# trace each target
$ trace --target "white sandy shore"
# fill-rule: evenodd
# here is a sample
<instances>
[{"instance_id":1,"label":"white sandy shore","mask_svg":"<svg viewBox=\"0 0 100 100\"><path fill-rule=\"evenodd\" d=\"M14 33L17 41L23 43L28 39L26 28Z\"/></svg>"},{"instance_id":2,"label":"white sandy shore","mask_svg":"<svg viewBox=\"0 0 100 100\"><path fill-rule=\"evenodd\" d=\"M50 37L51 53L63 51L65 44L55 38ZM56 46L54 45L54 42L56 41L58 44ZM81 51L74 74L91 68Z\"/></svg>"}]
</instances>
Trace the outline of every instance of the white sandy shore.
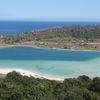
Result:
<instances>
[{"instance_id":1,"label":"white sandy shore","mask_svg":"<svg viewBox=\"0 0 100 100\"><path fill-rule=\"evenodd\" d=\"M53 77L45 76L32 72L26 70L20 69L10 69L4 68L0 68L0 74L6 75L7 74L10 72L15 71L20 73L21 75L30 77L31 76L35 77L36 78L46 79L50 80L63 81L65 79L63 78L57 78Z\"/></svg>"},{"instance_id":2,"label":"white sandy shore","mask_svg":"<svg viewBox=\"0 0 100 100\"><path fill-rule=\"evenodd\" d=\"M36 78L43 78L51 80L63 81L65 79L63 78L59 78L51 77L44 75L43 75L36 73L25 70L21 69L9 69L5 68L7 69L3 68L0 68L0 74L6 74L13 71L19 72L21 75L26 76L30 76L28 77L32 76ZM77 51L95 51L100 52L100 51L94 50L79 50L71 49L67 49L53 48L48 48L35 46L27 45L3 45L5 46L0 46L0 48L13 47L22 47L20 46L25 47L30 47L37 48L50 49L62 50L66 50Z\"/></svg>"}]
</instances>

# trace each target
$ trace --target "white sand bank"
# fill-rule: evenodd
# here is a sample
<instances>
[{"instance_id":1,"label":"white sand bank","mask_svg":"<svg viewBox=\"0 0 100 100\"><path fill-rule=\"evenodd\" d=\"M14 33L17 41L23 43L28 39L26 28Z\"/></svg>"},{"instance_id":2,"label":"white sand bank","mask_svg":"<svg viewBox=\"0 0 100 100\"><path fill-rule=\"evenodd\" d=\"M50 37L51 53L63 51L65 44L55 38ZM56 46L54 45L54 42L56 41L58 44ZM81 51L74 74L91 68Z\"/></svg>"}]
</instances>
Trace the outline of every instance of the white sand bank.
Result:
<instances>
[{"instance_id":1,"label":"white sand bank","mask_svg":"<svg viewBox=\"0 0 100 100\"><path fill-rule=\"evenodd\" d=\"M46 79L50 80L63 81L65 79L61 78L63 79L59 78L52 77L46 76L45 76L32 72L26 70L20 69L10 69L4 68L0 68L0 74L8 74L10 72L15 71L20 73L21 75L30 77L31 76L35 77L36 78Z\"/></svg>"}]
</instances>

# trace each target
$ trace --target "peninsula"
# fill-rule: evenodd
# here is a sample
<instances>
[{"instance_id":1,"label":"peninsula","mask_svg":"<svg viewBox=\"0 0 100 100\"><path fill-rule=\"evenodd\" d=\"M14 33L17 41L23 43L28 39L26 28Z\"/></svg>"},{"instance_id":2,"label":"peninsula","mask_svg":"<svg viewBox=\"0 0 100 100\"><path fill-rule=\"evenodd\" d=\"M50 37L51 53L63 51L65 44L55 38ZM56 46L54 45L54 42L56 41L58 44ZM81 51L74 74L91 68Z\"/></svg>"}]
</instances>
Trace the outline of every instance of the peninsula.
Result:
<instances>
[{"instance_id":1,"label":"peninsula","mask_svg":"<svg viewBox=\"0 0 100 100\"><path fill-rule=\"evenodd\" d=\"M67 49L84 50L100 50L100 26L69 26L67 27L55 27L44 29L39 30L31 32L19 33L21 34L0 35L0 46L18 45L24 45L40 47L53 48Z\"/></svg>"}]
</instances>

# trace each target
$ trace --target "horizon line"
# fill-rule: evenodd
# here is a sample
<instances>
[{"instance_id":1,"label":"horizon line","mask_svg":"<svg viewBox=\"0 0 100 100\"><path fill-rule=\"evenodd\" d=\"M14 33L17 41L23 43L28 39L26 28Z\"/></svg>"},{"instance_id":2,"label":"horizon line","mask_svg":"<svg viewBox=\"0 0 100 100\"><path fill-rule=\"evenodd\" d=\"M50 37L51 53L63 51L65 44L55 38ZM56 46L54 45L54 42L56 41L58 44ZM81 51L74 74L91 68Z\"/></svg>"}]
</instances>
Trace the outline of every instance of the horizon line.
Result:
<instances>
[{"instance_id":1,"label":"horizon line","mask_svg":"<svg viewBox=\"0 0 100 100\"><path fill-rule=\"evenodd\" d=\"M18 21L27 22L98 22L99 24L100 21L94 20L0 20L0 22L5 22L10 21L15 22L13 21L20 22Z\"/></svg>"}]
</instances>

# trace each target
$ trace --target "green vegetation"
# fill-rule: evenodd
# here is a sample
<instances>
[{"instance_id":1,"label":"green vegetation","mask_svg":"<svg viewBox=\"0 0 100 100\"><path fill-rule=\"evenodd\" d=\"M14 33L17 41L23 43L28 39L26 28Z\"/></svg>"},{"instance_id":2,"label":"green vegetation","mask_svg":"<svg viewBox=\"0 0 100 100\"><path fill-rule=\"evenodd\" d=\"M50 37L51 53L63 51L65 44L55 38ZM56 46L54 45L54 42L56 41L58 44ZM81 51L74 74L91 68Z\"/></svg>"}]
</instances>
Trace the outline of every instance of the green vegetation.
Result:
<instances>
[{"instance_id":1,"label":"green vegetation","mask_svg":"<svg viewBox=\"0 0 100 100\"><path fill-rule=\"evenodd\" d=\"M15 35L8 35L3 37L3 38L6 43L7 40L9 44L10 41L11 43L14 42L12 43L17 42L21 42L30 41L37 40L37 41L46 39L50 39L60 37L60 38L65 37L70 37L78 39L82 39L86 40L93 39L100 39L100 26L73 26L69 27L60 27L50 28L46 29L33 32L24 33Z\"/></svg>"},{"instance_id":2,"label":"green vegetation","mask_svg":"<svg viewBox=\"0 0 100 100\"><path fill-rule=\"evenodd\" d=\"M14 71L14 72L9 73L4 77L0 78L0 100L100 100L100 78L97 77L91 80L89 77L85 76L81 76L77 78L72 78L66 79L62 82L48 80L44 79L40 79L32 77L22 76L18 73Z\"/></svg>"},{"instance_id":3,"label":"green vegetation","mask_svg":"<svg viewBox=\"0 0 100 100\"><path fill-rule=\"evenodd\" d=\"M14 72L12 72L4 76L5 75L0 75L0 100L100 100L100 78L97 77L93 79L88 78L90 77L85 76L81 76L77 78L72 78L66 79L62 82L57 81L53 81L45 79L40 79L32 77L23 76L18 73ZM50 28L33 32L25 33L14 35L1 35L0 38L0 44L17 44L26 44L27 41L28 43L28 45L33 45L47 47L54 47L68 49L79 49L83 48L88 49L93 49L100 50L100 26L74 26L70 27L62 27ZM90 44L93 43L95 44Z\"/></svg>"},{"instance_id":4,"label":"green vegetation","mask_svg":"<svg viewBox=\"0 0 100 100\"><path fill-rule=\"evenodd\" d=\"M15 45L19 44L26 45L36 46L43 47L55 48L72 49L85 49L100 50L100 26L72 26L68 27L55 27L42 30L35 31L33 32L29 32L12 35L1 35L0 38L0 44Z\"/></svg>"}]
</instances>

